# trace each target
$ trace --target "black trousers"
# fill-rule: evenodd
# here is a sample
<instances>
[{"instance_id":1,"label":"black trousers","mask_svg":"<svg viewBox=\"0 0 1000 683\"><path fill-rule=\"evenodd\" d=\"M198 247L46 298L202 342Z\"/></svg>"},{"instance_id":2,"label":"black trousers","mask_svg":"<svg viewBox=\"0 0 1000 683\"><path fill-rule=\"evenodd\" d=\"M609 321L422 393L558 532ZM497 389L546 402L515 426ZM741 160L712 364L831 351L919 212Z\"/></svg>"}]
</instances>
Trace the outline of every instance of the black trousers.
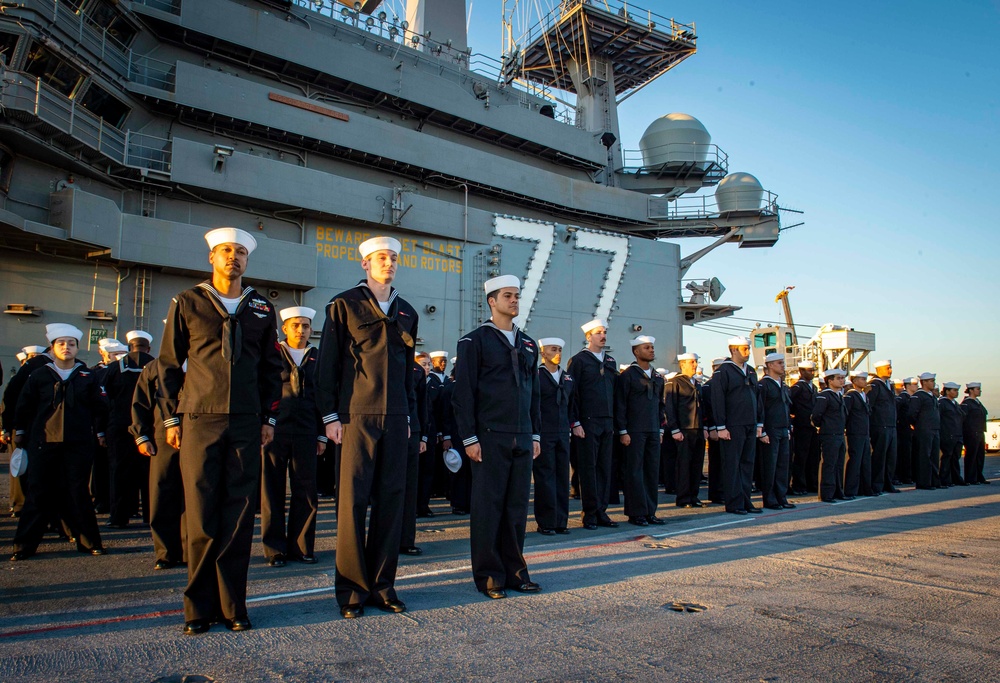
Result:
<instances>
[{"instance_id":1,"label":"black trousers","mask_svg":"<svg viewBox=\"0 0 1000 683\"><path fill-rule=\"evenodd\" d=\"M624 493L624 513L629 517L642 517L655 516L658 501L660 462L660 432L636 432L630 434L630 444L625 446Z\"/></svg>"},{"instance_id":2,"label":"black trousers","mask_svg":"<svg viewBox=\"0 0 1000 683\"><path fill-rule=\"evenodd\" d=\"M868 434L848 434L846 438L848 451L844 477L844 492L846 496L868 495L872 494L872 482L871 442Z\"/></svg>"},{"instance_id":3,"label":"black trousers","mask_svg":"<svg viewBox=\"0 0 1000 683\"><path fill-rule=\"evenodd\" d=\"M156 560L162 560L170 562L187 562L186 552L187 540L184 493L180 462L180 452L163 441L156 439L156 454L149 458L149 482L150 524Z\"/></svg>"},{"instance_id":4,"label":"black trousers","mask_svg":"<svg viewBox=\"0 0 1000 683\"><path fill-rule=\"evenodd\" d=\"M749 510L752 506L751 496L756 446L756 425L729 427L730 440L720 440L722 469L723 473L723 490L726 511Z\"/></svg>"},{"instance_id":5,"label":"black trousers","mask_svg":"<svg viewBox=\"0 0 1000 683\"><path fill-rule=\"evenodd\" d=\"M322 455L318 456L317 461L317 489L318 495L327 496L335 496L337 488L338 466L338 457L339 447L330 442Z\"/></svg>"},{"instance_id":6,"label":"black trousers","mask_svg":"<svg viewBox=\"0 0 1000 683\"><path fill-rule=\"evenodd\" d=\"M720 441L716 439L709 439L708 444L708 496L710 501L717 503L724 503L723 478Z\"/></svg>"},{"instance_id":7,"label":"black trousers","mask_svg":"<svg viewBox=\"0 0 1000 683\"><path fill-rule=\"evenodd\" d=\"M432 496L432 490L435 478L437 460L443 459L443 446L436 442L436 437L429 440L427 451L418 457L418 491L416 501L416 509L422 514L429 510L429 502Z\"/></svg>"},{"instance_id":8,"label":"black trousers","mask_svg":"<svg viewBox=\"0 0 1000 683\"><path fill-rule=\"evenodd\" d=\"M698 499L704 462L704 442L701 430L697 429L689 429L678 432L683 436L683 440L678 442L674 439L672 434L666 434L663 442L672 441L676 448L675 476L676 494L675 505L680 506L693 503Z\"/></svg>"},{"instance_id":9,"label":"black trousers","mask_svg":"<svg viewBox=\"0 0 1000 683\"><path fill-rule=\"evenodd\" d=\"M585 434L584 439L578 439L578 467L583 523L594 523L608 519L607 510L611 487L613 441L615 437L612 418L587 418L582 424Z\"/></svg>"},{"instance_id":10,"label":"black trousers","mask_svg":"<svg viewBox=\"0 0 1000 683\"><path fill-rule=\"evenodd\" d=\"M398 560L405 502L408 450L408 426L406 416L352 415L344 427L341 452L338 503L338 523L335 586L339 605L363 604L370 598L385 602L397 598L394 586ZM370 505L371 510L367 531L365 527Z\"/></svg>"},{"instance_id":11,"label":"black trousers","mask_svg":"<svg viewBox=\"0 0 1000 683\"><path fill-rule=\"evenodd\" d=\"M812 468L814 451L818 450L818 438L817 429L807 422L799 422L794 425L794 435L792 439L793 454L792 459L791 486L794 490L803 491L817 490L818 477Z\"/></svg>"},{"instance_id":12,"label":"black trousers","mask_svg":"<svg viewBox=\"0 0 1000 683\"><path fill-rule=\"evenodd\" d=\"M34 553L52 521L60 518L77 540L77 549L86 550L102 547L89 487L93 462L93 442L89 439L82 441L40 444L32 444L27 447L29 461L27 470L21 478L25 488L25 502L20 515L14 539L14 550Z\"/></svg>"},{"instance_id":13,"label":"black trousers","mask_svg":"<svg viewBox=\"0 0 1000 683\"><path fill-rule=\"evenodd\" d=\"M93 448L94 458L90 488L93 501L99 513L106 513L110 511L111 503L111 477L108 447L97 444L96 439Z\"/></svg>"},{"instance_id":14,"label":"black trousers","mask_svg":"<svg viewBox=\"0 0 1000 683\"><path fill-rule=\"evenodd\" d=\"M261 458L261 422L259 416L251 414L184 414L182 421L180 459L185 501L185 514L187 530L188 582L184 595L185 617L186 621L215 618L238 619L247 617L246 598L248 568L251 554L257 500L260 488Z\"/></svg>"},{"instance_id":15,"label":"black trousers","mask_svg":"<svg viewBox=\"0 0 1000 683\"><path fill-rule=\"evenodd\" d=\"M941 485L939 468L940 456L940 436L939 431L927 432L914 431L914 474L917 487L926 488Z\"/></svg>"},{"instance_id":16,"label":"black trousers","mask_svg":"<svg viewBox=\"0 0 1000 683\"><path fill-rule=\"evenodd\" d=\"M569 460L570 438L569 433L541 433L541 455L533 461L532 468L534 487L534 517L538 527L547 529L566 528L568 524L569 490Z\"/></svg>"},{"instance_id":17,"label":"black trousers","mask_svg":"<svg viewBox=\"0 0 1000 683\"><path fill-rule=\"evenodd\" d=\"M142 518L145 523L149 523L149 459L140 454L133 437L127 432L108 430L108 450L110 469L110 523L127 524L132 516L139 511L141 502Z\"/></svg>"},{"instance_id":18,"label":"black trousers","mask_svg":"<svg viewBox=\"0 0 1000 683\"><path fill-rule=\"evenodd\" d=\"M419 432L414 431L411 435L407 443L406 480L405 484L403 518L400 540L400 548L416 547L416 517L419 488L420 462L421 456L420 451L421 437ZM433 449L434 445L428 442L428 451Z\"/></svg>"},{"instance_id":19,"label":"black trousers","mask_svg":"<svg viewBox=\"0 0 1000 683\"><path fill-rule=\"evenodd\" d=\"M660 465L659 482L663 485L665 493L672 494L678 494L681 484L678 480L678 472L680 453L680 445L667 434L660 446L660 456L659 461Z\"/></svg>"},{"instance_id":20,"label":"black trousers","mask_svg":"<svg viewBox=\"0 0 1000 683\"><path fill-rule=\"evenodd\" d=\"M897 451L896 472L896 476L901 482L908 483L913 483L915 475L914 459L915 443L914 445L913 430L908 426L897 427L896 434L896 447Z\"/></svg>"},{"instance_id":21,"label":"black trousers","mask_svg":"<svg viewBox=\"0 0 1000 683\"><path fill-rule=\"evenodd\" d=\"M871 433L871 486L874 492L888 491L893 487L892 483L897 477L896 469L897 465L897 441L896 430L894 426L890 427L879 428Z\"/></svg>"},{"instance_id":22,"label":"black trousers","mask_svg":"<svg viewBox=\"0 0 1000 683\"><path fill-rule=\"evenodd\" d=\"M277 431L273 442L265 448L262 465L261 508L261 537L265 555L269 558L279 554L291 557L300 557L313 554L318 510L317 475L317 440L314 434L296 435L285 435ZM285 515L286 481L290 483L290 501L288 509L287 529Z\"/></svg>"},{"instance_id":23,"label":"black trousers","mask_svg":"<svg viewBox=\"0 0 1000 683\"><path fill-rule=\"evenodd\" d=\"M960 465L962 453L963 445L961 437L957 436L952 436L941 440L941 455L939 472L940 480L943 485L954 485L963 481Z\"/></svg>"},{"instance_id":24,"label":"black trousers","mask_svg":"<svg viewBox=\"0 0 1000 683\"><path fill-rule=\"evenodd\" d=\"M820 468L818 486L820 500L827 501L844 497L844 476L846 447L844 434L826 435L820 434L819 438L821 453Z\"/></svg>"},{"instance_id":25,"label":"black trousers","mask_svg":"<svg viewBox=\"0 0 1000 683\"><path fill-rule=\"evenodd\" d=\"M760 463L760 473L759 486L762 493L763 504L771 506L787 504L787 491L789 479L790 459L790 437L788 428L770 430L766 432L769 438L769 444L759 443L758 452Z\"/></svg>"},{"instance_id":26,"label":"black trousers","mask_svg":"<svg viewBox=\"0 0 1000 683\"><path fill-rule=\"evenodd\" d=\"M454 509L468 512L471 508L472 486L472 477L471 473L470 462L460 442L454 447L459 453L462 461L462 465L457 473L451 474L451 479L449 497L451 504Z\"/></svg>"},{"instance_id":27,"label":"black trousers","mask_svg":"<svg viewBox=\"0 0 1000 683\"><path fill-rule=\"evenodd\" d=\"M471 462L472 486L472 505L470 521L471 563L476 588L481 591L519 585L530 580L523 552L532 467L532 440L530 434L518 434L486 432L479 435L482 457L482 462Z\"/></svg>"},{"instance_id":28,"label":"black trousers","mask_svg":"<svg viewBox=\"0 0 1000 683\"><path fill-rule=\"evenodd\" d=\"M971 432L965 431L963 438L965 445L964 478L966 482L972 484L980 483L986 481L984 476L985 452L985 437L984 433Z\"/></svg>"}]
</instances>

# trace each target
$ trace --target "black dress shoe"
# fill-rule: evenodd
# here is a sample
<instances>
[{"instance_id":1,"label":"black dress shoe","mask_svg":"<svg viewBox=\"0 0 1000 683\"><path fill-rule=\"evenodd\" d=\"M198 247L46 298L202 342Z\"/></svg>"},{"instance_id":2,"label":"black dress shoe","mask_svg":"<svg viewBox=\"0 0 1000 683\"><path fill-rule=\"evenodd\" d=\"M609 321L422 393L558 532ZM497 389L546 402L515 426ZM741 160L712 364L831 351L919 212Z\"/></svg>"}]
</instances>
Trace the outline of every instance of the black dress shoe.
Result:
<instances>
[{"instance_id":1,"label":"black dress shoe","mask_svg":"<svg viewBox=\"0 0 1000 683\"><path fill-rule=\"evenodd\" d=\"M552 528L538 527L537 529L537 533L547 536L555 535L556 532Z\"/></svg>"},{"instance_id":2,"label":"black dress shoe","mask_svg":"<svg viewBox=\"0 0 1000 683\"><path fill-rule=\"evenodd\" d=\"M649 526L645 517L639 516L633 516L628 518L628 522L633 525L641 527Z\"/></svg>"},{"instance_id":3,"label":"black dress shoe","mask_svg":"<svg viewBox=\"0 0 1000 683\"><path fill-rule=\"evenodd\" d=\"M499 599L503 599L507 597L506 591L501 588L491 588L481 591L481 592L489 598L495 600Z\"/></svg>"},{"instance_id":4,"label":"black dress shoe","mask_svg":"<svg viewBox=\"0 0 1000 683\"><path fill-rule=\"evenodd\" d=\"M372 604L382 611L393 613L401 613L406 611L407 609L404 603L397 599L390 599L385 601L375 600L371 601Z\"/></svg>"},{"instance_id":5,"label":"black dress shoe","mask_svg":"<svg viewBox=\"0 0 1000 683\"><path fill-rule=\"evenodd\" d=\"M836 499L830 498L822 498L822 497L818 499L821 502L830 503L834 503Z\"/></svg>"},{"instance_id":6,"label":"black dress shoe","mask_svg":"<svg viewBox=\"0 0 1000 683\"><path fill-rule=\"evenodd\" d=\"M267 565L270 567L283 567L287 564L284 555L281 554L277 554L272 556L267 559Z\"/></svg>"},{"instance_id":7,"label":"black dress shoe","mask_svg":"<svg viewBox=\"0 0 1000 683\"><path fill-rule=\"evenodd\" d=\"M784 507L780 504L776 504L774 505L764 505L764 508L771 510L780 510Z\"/></svg>"},{"instance_id":8,"label":"black dress shoe","mask_svg":"<svg viewBox=\"0 0 1000 683\"><path fill-rule=\"evenodd\" d=\"M696 499L696 500L691 503L692 506L696 508L700 508L705 507L705 504L701 501Z\"/></svg>"},{"instance_id":9,"label":"black dress shoe","mask_svg":"<svg viewBox=\"0 0 1000 683\"><path fill-rule=\"evenodd\" d=\"M967 482L963 481L960 481L955 484L955 485L960 486L968 486L971 485Z\"/></svg>"},{"instance_id":10,"label":"black dress shoe","mask_svg":"<svg viewBox=\"0 0 1000 683\"><path fill-rule=\"evenodd\" d=\"M461 516L468 515L470 511L460 508L454 508L453 506L452 510L452 514Z\"/></svg>"},{"instance_id":11,"label":"black dress shoe","mask_svg":"<svg viewBox=\"0 0 1000 683\"><path fill-rule=\"evenodd\" d=\"M530 581L514 586L510 586L510 589L522 593L536 593L542 590L539 584L531 581Z\"/></svg>"},{"instance_id":12,"label":"black dress shoe","mask_svg":"<svg viewBox=\"0 0 1000 683\"><path fill-rule=\"evenodd\" d=\"M154 566L154 570L165 570L173 568L179 564L169 560L160 559L155 562Z\"/></svg>"},{"instance_id":13,"label":"black dress shoe","mask_svg":"<svg viewBox=\"0 0 1000 683\"><path fill-rule=\"evenodd\" d=\"M210 620L202 619L187 621L182 632L186 635L195 635L207 632L210 628Z\"/></svg>"},{"instance_id":14,"label":"black dress shoe","mask_svg":"<svg viewBox=\"0 0 1000 683\"><path fill-rule=\"evenodd\" d=\"M35 552L24 550L14 552L10 558L10 561L14 562L27 560L35 554Z\"/></svg>"},{"instance_id":15,"label":"black dress shoe","mask_svg":"<svg viewBox=\"0 0 1000 683\"><path fill-rule=\"evenodd\" d=\"M90 548L78 547L78 552L95 556L100 556L105 555L107 551L103 547L97 546L99 547Z\"/></svg>"},{"instance_id":16,"label":"black dress shoe","mask_svg":"<svg viewBox=\"0 0 1000 683\"><path fill-rule=\"evenodd\" d=\"M298 556L294 559L302 563L309 564L313 564L317 563L317 559L314 555L310 554Z\"/></svg>"},{"instance_id":17,"label":"black dress shoe","mask_svg":"<svg viewBox=\"0 0 1000 683\"><path fill-rule=\"evenodd\" d=\"M798 506L795 506L797 505L786 502L781 505L782 508L787 509L794 509Z\"/></svg>"},{"instance_id":18,"label":"black dress shoe","mask_svg":"<svg viewBox=\"0 0 1000 683\"><path fill-rule=\"evenodd\" d=\"M890 488L886 488L882 491L885 493L893 494L901 492L896 488L893 486L888 487Z\"/></svg>"},{"instance_id":19,"label":"black dress shoe","mask_svg":"<svg viewBox=\"0 0 1000 683\"><path fill-rule=\"evenodd\" d=\"M411 556L417 556L422 554L422 549L418 547L414 546L408 546L400 549L400 553Z\"/></svg>"},{"instance_id":20,"label":"black dress shoe","mask_svg":"<svg viewBox=\"0 0 1000 683\"><path fill-rule=\"evenodd\" d=\"M665 521L662 519L654 515L646 516L647 523L651 525L665 525Z\"/></svg>"},{"instance_id":21,"label":"black dress shoe","mask_svg":"<svg viewBox=\"0 0 1000 683\"><path fill-rule=\"evenodd\" d=\"M115 529L126 529L129 525L127 521L126 522L108 521L105 525L106 528Z\"/></svg>"},{"instance_id":22,"label":"black dress shoe","mask_svg":"<svg viewBox=\"0 0 1000 683\"><path fill-rule=\"evenodd\" d=\"M752 506L745 509L747 513L756 514L762 514L763 510L762 509L757 507Z\"/></svg>"},{"instance_id":23,"label":"black dress shoe","mask_svg":"<svg viewBox=\"0 0 1000 683\"><path fill-rule=\"evenodd\" d=\"M247 631L253 629L251 621L246 617L223 621L226 627L226 628L232 631L237 632Z\"/></svg>"},{"instance_id":24,"label":"black dress shoe","mask_svg":"<svg viewBox=\"0 0 1000 683\"><path fill-rule=\"evenodd\" d=\"M597 526L611 528L619 528L619 523L610 519L600 520L597 522Z\"/></svg>"},{"instance_id":25,"label":"black dress shoe","mask_svg":"<svg viewBox=\"0 0 1000 683\"><path fill-rule=\"evenodd\" d=\"M342 606L341 605L340 612L343 619L351 619L363 616L364 612L364 608L361 604L354 603Z\"/></svg>"},{"instance_id":26,"label":"black dress shoe","mask_svg":"<svg viewBox=\"0 0 1000 683\"><path fill-rule=\"evenodd\" d=\"M984 480L986 479L982 480L978 483L985 485L989 485L992 483L988 480Z\"/></svg>"},{"instance_id":27,"label":"black dress shoe","mask_svg":"<svg viewBox=\"0 0 1000 683\"><path fill-rule=\"evenodd\" d=\"M726 510L727 514L728 513L739 515L746 515L747 511L744 509L738 509L734 510Z\"/></svg>"},{"instance_id":28,"label":"black dress shoe","mask_svg":"<svg viewBox=\"0 0 1000 683\"><path fill-rule=\"evenodd\" d=\"M563 527L559 527L554 529L555 533L558 534L562 535L566 535L570 534L570 532L567 528Z\"/></svg>"},{"instance_id":29,"label":"black dress shoe","mask_svg":"<svg viewBox=\"0 0 1000 683\"><path fill-rule=\"evenodd\" d=\"M586 522L582 524L582 528L586 529L587 530L596 530L598 527L596 523L590 522Z\"/></svg>"}]
</instances>

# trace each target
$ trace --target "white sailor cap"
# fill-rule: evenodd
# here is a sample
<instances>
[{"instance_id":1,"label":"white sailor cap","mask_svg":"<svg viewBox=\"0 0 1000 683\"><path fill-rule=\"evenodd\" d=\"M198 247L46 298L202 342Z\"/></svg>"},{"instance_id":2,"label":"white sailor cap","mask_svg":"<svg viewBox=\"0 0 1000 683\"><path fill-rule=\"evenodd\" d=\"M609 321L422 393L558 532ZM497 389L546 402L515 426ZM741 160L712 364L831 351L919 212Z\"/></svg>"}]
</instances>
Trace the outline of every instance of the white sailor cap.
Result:
<instances>
[{"instance_id":1,"label":"white sailor cap","mask_svg":"<svg viewBox=\"0 0 1000 683\"><path fill-rule=\"evenodd\" d=\"M24 362L27 358L27 354L23 352L19 352L15 354L16 359L20 362Z\"/></svg>"},{"instance_id":2,"label":"white sailor cap","mask_svg":"<svg viewBox=\"0 0 1000 683\"><path fill-rule=\"evenodd\" d=\"M456 356L450 359L451 364L453 364L457 363L458 357Z\"/></svg>"},{"instance_id":3,"label":"white sailor cap","mask_svg":"<svg viewBox=\"0 0 1000 683\"><path fill-rule=\"evenodd\" d=\"M903 379L903 381L904 385L913 384L917 383L917 379L913 377L907 377Z\"/></svg>"},{"instance_id":4,"label":"white sailor cap","mask_svg":"<svg viewBox=\"0 0 1000 683\"><path fill-rule=\"evenodd\" d=\"M961 387L958 383L952 382L946 382L942 384L942 388L946 390L950 390L952 389L957 390Z\"/></svg>"},{"instance_id":5,"label":"white sailor cap","mask_svg":"<svg viewBox=\"0 0 1000 683\"><path fill-rule=\"evenodd\" d=\"M739 336L741 337L732 337L727 340L727 347L734 347L749 346L750 344L749 340L745 337Z\"/></svg>"},{"instance_id":6,"label":"white sailor cap","mask_svg":"<svg viewBox=\"0 0 1000 683\"><path fill-rule=\"evenodd\" d=\"M484 289L487 294L505 288L513 287L514 288L520 289L521 285L520 279L513 275L503 275L487 280L484 284Z\"/></svg>"},{"instance_id":7,"label":"white sailor cap","mask_svg":"<svg viewBox=\"0 0 1000 683\"><path fill-rule=\"evenodd\" d=\"M850 378L855 379L853 378L858 378L867 380L869 374L865 371L855 370L849 373Z\"/></svg>"},{"instance_id":8,"label":"white sailor cap","mask_svg":"<svg viewBox=\"0 0 1000 683\"><path fill-rule=\"evenodd\" d=\"M696 361L700 360L700 359L697 353L690 352L678 355L676 360L679 362L682 361Z\"/></svg>"},{"instance_id":9,"label":"white sailor cap","mask_svg":"<svg viewBox=\"0 0 1000 683\"><path fill-rule=\"evenodd\" d=\"M281 309L279 313L282 323L291 318L305 317L312 321L316 314L316 310L305 306L298 306Z\"/></svg>"},{"instance_id":10,"label":"white sailor cap","mask_svg":"<svg viewBox=\"0 0 1000 683\"><path fill-rule=\"evenodd\" d=\"M129 352L129 348L124 344L119 341L115 340L112 344L106 345L103 349L106 353L111 354L126 354Z\"/></svg>"},{"instance_id":11,"label":"white sailor cap","mask_svg":"<svg viewBox=\"0 0 1000 683\"><path fill-rule=\"evenodd\" d=\"M664 378L665 380L669 380L679 375L679 373L675 371L666 374Z\"/></svg>"},{"instance_id":12,"label":"white sailor cap","mask_svg":"<svg viewBox=\"0 0 1000 683\"><path fill-rule=\"evenodd\" d=\"M542 338L537 340L537 342L540 347L549 346L554 346L565 347L565 342L562 338L550 337L548 338Z\"/></svg>"},{"instance_id":13,"label":"white sailor cap","mask_svg":"<svg viewBox=\"0 0 1000 683\"><path fill-rule=\"evenodd\" d=\"M448 352L444 350L436 350L438 351L433 351L429 353L429 357L433 359L434 358L448 358Z\"/></svg>"},{"instance_id":14,"label":"white sailor cap","mask_svg":"<svg viewBox=\"0 0 1000 683\"><path fill-rule=\"evenodd\" d=\"M904 386L906 383L905 379L897 378L892 380L893 385L896 386Z\"/></svg>"},{"instance_id":15,"label":"white sailor cap","mask_svg":"<svg viewBox=\"0 0 1000 683\"><path fill-rule=\"evenodd\" d=\"M966 384L966 388L968 389L981 388L981 383L979 382L971 382Z\"/></svg>"},{"instance_id":16,"label":"white sailor cap","mask_svg":"<svg viewBox=\"0 0 1000 683\"><path fill-rule=\"evenodd\" d=\"M712 368L716 368L720 366L729 359L725 357L719 357L712 360Z\"/></svg>"},{"instance_id":17,"label":"white sailor cap","mask_svg":"<svg viewBox=\"0 0 1000 683\"><path fill-rule=\"evenodd\" d=\"M205 239L211 251L220 244L230 243L234 243L244 247L247 251L248 255L256 249L257 245L256 239L248 232L238 228L232 227L220 227L212 230L205 234Z\"/></svg>"},{"instance_id":18,"label":"white sailor cap","mask_svg":"<svg viewBox=\"0 0 1000 683\"><path fill-rule=\"evenodd\" d=\"M121 343L116 339L112 338L104 338L99 340L98 344L99 348L103 350L112 345Z\"/></svg>"},{"instance_id":19,"label":"white sailor cap","mask_svg":"<svg viewBox=\"0 0 1000 683\"><path fill-rule=\"evenodd\" d=\"M38 345L30 345L22 348L22 351L25 355L30 354L41 354L46 351L46 347Z\"/></svg>"},{"instance_id":20,"label":"white sailor cap","mask_svg":"<svg viewBox=\"0 0 1000 683\"><path fill-rule=\"evenodd\" d=\"M655 368L656 372L662 375L666 376L667 372L665 368Z\"/></svg>"},{"instance_id":21,"label":"white sailor cap","mask_svg":"<svg viewBox=\"0 0 1000 683\"><path fill-rule=\"evenodd\" d=\"M892 365L892 361L888 359L883 360L875 361L874 366L876 369L882 367L888 367Z\"/></svg>"},{"instance_id":22,"label":"white sailor cap","mask_svg":"<svg viewBox=\"0 0 1000 683\"><path fill-rule=\"evenodd\" d=\"M387 250L394 252L398 255L401 251L401 244L397 239L386 236L380 236L371 238L365 241L358 246L359 253L362 259L366 259L369 255L378 251Z\"/></svg>"},{"instance_id":23,"label":"white sailor cap","mask_svg":"<svg viewBox=\"0 0 1000 683\"><path fill-rule=\"evenodd\" d=\"M646 344L655 344L655 337L647 335L640 335L630 340L630 346L634 347L639 345Z\"/></svg>"},{"instance_id":24,"label":"white sailor cap","mask_svg":"<svg viewBox=\"0 0 1000 683\"><path fill-rule=\"evenodd\" d=\"M830 368L825 370L823 374L824 378L827 378L846 375L845 371L839 368Z\"/></svg>"},{"instance_id":25,"label":"white sailor cap","mask_svg":"<svg viewBox=\"0 0 1000 683\"><path fill-rule=\"evenodd\" d=\"M581 330L586 334L589 333L599 327L607 329L607 324L603 319L599 318L595 318L581 326Z\"/></svg>"},{"instance_id":26,"label":"white sailor cap","mask_svg":"<svg viewBox=\"0 0 1000 683\"><path fill-rule=\"evenodd\" d=\"M798 362L797 367L801 369L815 370L817 366L815 362L810 360L803 360Z\"/></svg>"},{"instance_id":27,"label":"white sailor cap","mask_svg":"<svg viewBox=\"0 0 1000 683\"><path fill-rule=\"evenodd\" d=\"M462 464L462 460L460 455L456 449L452 448L445 451L443 455L444 464L449 471L456 474L461 468Z\"/></svg>"},{"instance_id":28,"label":"white sailor cap","mask_svg":"<svg viewBox=\"0 0 1000 683\"><path fill-rule=\"evenodd\" d=\"M785 354L778 352L774 352L766 355L763 362L767 363L785 360Z\"/></svg>"},{"instance_id":29,"label":"white sailor cap","mask_svg":"<svg viewBox=\"0 0 1000 683\"><path fill-rule=\"evenodd\" d=\"M83 337L83 332L73 325L65 323L52 323L46 325L46 338L51 343L60 338L69 337L74 338L79 341Z\"/></svg>"},{"instance_id":30,"label":"white sailor cap","mask_svg":"<svg viewBox=\"0 0 1000 683\"><path fill-rule=\"evenodd\" d=\"M154 341L152 335L147 332L140 330L132 330L126 333L126 341L130 342L135 339L140 338L144 339L150 342Z\"/></svg>"},{"instance_id":31,"label":"white sailor cap","mask_svg":"<svg viewBox=\"0 0 1000 683\"><path fill-rule=\"evenodd\" d=\"M936 374L929 372L924 372L917 376L917 380L923 381L932 380L936 379Z\"/></svg>"}]
</instances>

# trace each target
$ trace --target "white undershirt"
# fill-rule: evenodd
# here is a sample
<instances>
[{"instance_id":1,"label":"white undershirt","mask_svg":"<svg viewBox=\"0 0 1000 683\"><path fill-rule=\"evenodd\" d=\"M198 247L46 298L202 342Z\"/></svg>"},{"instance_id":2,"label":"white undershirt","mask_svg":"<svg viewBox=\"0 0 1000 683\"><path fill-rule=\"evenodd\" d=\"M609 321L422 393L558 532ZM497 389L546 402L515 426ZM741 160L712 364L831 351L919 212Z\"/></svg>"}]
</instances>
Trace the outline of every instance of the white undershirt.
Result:
<instances>
[{"instance_id":1,"label":"white undershirt","mask_svg":"<svg viewBox=\"0 0 1000 683\"><path fill-rule=\"evenodd\" d=\"M383 314L387 315L390 307L391 303L387 301L386 302L378 301L378 304L383 313Z\"/></svg>"},{"instance_id":2,"label":"white undershirt","mask_svg":"<svg viewBox=\"0 0 1000 683\"><path fill-rule=\"evenodd\" d=\"M515 341L515 330L506 331L508 330L500 330L503 335L505 336L509 343L513 346Z\"/></svg>"},{"instance_id":3,"label":"white undershirt","mask_svg":"<svg viewBox=\"0 0 1000 683\"><path fill-rule=\"evenodd\" d=\"M642 370L648 378L651 378L652 368L653 367L651 367L644 370Z\"/></svg>"},{"instance_id":4,"label":"white undershirt","mask_svg":"<svg viewBox=\"0 0 1000 683\"><path fill-rule=\"evenodd\" d=\"M604 361L605 353L602 349L600 352L596 352L590 351L598 360L602 362Z\"/></svg>"},{"instance_id":5,"label":"white undershirt","mask_svg":"<svg viewBox=\"0 0 1000 683\"><path fill-rule=\"evenodd\" d=\"M220 296L219 299L224 305L227 311L230 315L234 315L236 312L240 299L241 298L226 298Z\"/></svg>"},{"instance_id":6,"label":"white undershirt","mask_svg":"<svg viewBox=\"0 0 1000 683\"><path fill-rule=\"evenodd\" d=\"M558 384L560 380L562 372L561 369L562 368L558 368L554 371L550 371L550 373L553 378L556 382Z\"/></svg>"},{"instance_id":7,"label":"white undershirt","mask_svg":"<svg viewBox=\"0 0 1000 683\"><path fill-rule=\"evenodd\" d=\"M75 368L75 366L68 369L63 369L53 364L52 366L63 381L67 380Z\"/></svg>"},{"instance_id":8,"label":"white undershirt","mask_svg":"<svg viewBox=\"0 0 1000 683\"><path fill-rule=\"evenodd\" d=\"M309 348L298 349L287 346L285 346L296 365L301 365L304 356L308 349Z\"/></svg>"}]
</instances>

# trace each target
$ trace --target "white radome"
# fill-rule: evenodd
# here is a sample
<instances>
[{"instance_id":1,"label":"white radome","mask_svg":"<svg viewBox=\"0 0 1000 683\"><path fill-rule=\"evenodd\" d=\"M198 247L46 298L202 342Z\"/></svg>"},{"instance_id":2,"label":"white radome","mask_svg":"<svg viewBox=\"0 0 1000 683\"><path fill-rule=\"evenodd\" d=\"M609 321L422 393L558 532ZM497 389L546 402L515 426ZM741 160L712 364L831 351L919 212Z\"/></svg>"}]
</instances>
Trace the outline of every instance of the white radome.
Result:
<instances>
[{"instance_id":1,"label":"white radome","mask_svg":"<svg viewBox=\"0 0 1000 683\"><path fill-rule=\"evenodd\" d=\"M647 128L639 142L639 146L642 153L644 168L656 168L671 164L706 160L711 137L703 124L697 119L684 113L670 113L653 121Z\"/></svg>"},{"instance_id":2,"label":"white radome","mask_svg":"<svg viewBox=\"0 0 1000 683\"><path fill-rule=\"evenodd\" d=\"M721 180L716 189L715 196L719 212L724 213L732 211L755 211L760 209L764 191L762 186L756 177L748 173L735 172L727 175Z\"/></svg>"}]
</instances>

